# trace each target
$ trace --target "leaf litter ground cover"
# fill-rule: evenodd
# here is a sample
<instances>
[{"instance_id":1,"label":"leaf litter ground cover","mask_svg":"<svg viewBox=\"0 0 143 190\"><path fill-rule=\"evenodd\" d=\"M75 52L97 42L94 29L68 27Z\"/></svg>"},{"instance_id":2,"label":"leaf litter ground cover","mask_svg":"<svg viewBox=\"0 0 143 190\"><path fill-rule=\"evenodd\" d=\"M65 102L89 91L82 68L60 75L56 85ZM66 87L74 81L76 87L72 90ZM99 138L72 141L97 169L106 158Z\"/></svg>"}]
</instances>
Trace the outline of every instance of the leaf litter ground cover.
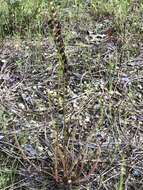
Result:
<instances>
[{"instance_id":1,"label":"leaf litter ground cover","mask_svg":"<svg viewBox=\"0 0 143 190\"><path fill-rule=\"evenodd\" d=\"M126 53L120 51L121 42L118 35L112 31L109 36L108 24L102 32L98 34L94 31L93 24L87 26L86 31L84 26L75 23L71 26L65 26L65 29L70 30L70 37L67 36L66 51L70 68L69 74L70 78L66 98L66 122L68 126L70 138L68 140L69 151L73 151L73 160L80 156L83 158L86 154L85 167L81 173L83 179L77 189L116 189L120 182L122 176L125 189L143 189L143 148L143 91L143 57L142 48L133 40L133 50L139 49L135 56L130 57L130 50L126 49ZM63 111L62 104L58 102L63 93L58 91L58 62L55 47L49 37L39 37L33 40L29 39L8 39L4 40L0 50L0 144L2 168L8 167L13 162L17 163L15 174L18 178L7 189L13 188L14 189L66 189L70 188L55 183L51 175L53 164L52 156L54 157L53 150L56 134L53 126L58 125L60 130L59 145L63 141ZM96 160L98 158L98 164L93 172L88 178L88 172ZM7 162L3 162L3 157L7 158ZM78 184L76 182L74 189Z\"/></svg>"}]
</instances>

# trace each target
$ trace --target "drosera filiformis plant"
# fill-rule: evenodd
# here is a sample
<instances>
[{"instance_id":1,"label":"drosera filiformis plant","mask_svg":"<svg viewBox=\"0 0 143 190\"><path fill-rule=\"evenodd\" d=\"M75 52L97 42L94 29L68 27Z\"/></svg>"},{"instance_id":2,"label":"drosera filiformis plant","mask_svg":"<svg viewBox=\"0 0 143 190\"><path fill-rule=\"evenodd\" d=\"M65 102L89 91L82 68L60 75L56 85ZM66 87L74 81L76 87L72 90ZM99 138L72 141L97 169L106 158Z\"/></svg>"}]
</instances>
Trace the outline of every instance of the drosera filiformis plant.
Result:
<instances>
[{"instance_id":1,"label":"drosera filiformis plant","mask_svg":"<svg viewBox=\"0 0 143 190\"><path fill-rule=\"evenodd\" d=\"M75 189L95 189L99 190L108 189L141 189L142 169L142 103L142 58L140 50L142 39L142 1L121 1L117 0L109 1L102 0L98 1L75 1L71 0L65 1L26 0L22 1L17 0L18 4L13 1L7 1L1 0L0 15L0 30L2 42L0 46L0 104L2 108L0 112L0 151L9 160L2 167L0 175L2 188L48 189ZM14 172L10 164L14 160L19 163ZM4 157L0 157L1 163L5 163ZM47 22L47 31L44 23Z\"/></svg>"}]
</instances>

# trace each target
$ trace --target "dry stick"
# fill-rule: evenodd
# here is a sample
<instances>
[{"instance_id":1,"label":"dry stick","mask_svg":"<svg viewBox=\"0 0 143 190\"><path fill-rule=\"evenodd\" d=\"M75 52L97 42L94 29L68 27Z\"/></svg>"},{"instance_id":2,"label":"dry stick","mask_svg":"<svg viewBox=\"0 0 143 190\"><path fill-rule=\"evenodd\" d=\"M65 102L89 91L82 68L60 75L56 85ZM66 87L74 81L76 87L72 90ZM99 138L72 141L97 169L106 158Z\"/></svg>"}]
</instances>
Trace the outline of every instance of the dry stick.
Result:
<instances>
[{"instance_id":1,"label":"dry stick","mask_svg":"<svg viewBox=\"0 0 143 190\"><path fill-rule=\"evenodd\" d=\"M17 147L20 152L23 159L24 160L25 160L32 166L37 170L35 171L39 171L39 170L35 164L29 160L27 156L25 154L20 145L16 134L16 130L14 126L13 127L13 131L14 129L15 133L13 133L15 142Z\"/></svg>"},{"instance_id":2,"label":"dry stick","mask_svg":"<svg viewBox=\"0 0 143 190\"><path fill-rule=\"evenodd\" d=\"M26 155L21 147L21 146L18 140L16 133L16 130L14 126L13 127L13 131L14 129L15 133L13 133L14 138L16 145L16 147L20 152L22 159L27 161L32 167L33 165L33 169L34 167L37 172L41 172L41 169L36 166ZM46 171L43 172L45 173L53 177L54 177L52 174Z\"/></svg>"}]
</instances>

